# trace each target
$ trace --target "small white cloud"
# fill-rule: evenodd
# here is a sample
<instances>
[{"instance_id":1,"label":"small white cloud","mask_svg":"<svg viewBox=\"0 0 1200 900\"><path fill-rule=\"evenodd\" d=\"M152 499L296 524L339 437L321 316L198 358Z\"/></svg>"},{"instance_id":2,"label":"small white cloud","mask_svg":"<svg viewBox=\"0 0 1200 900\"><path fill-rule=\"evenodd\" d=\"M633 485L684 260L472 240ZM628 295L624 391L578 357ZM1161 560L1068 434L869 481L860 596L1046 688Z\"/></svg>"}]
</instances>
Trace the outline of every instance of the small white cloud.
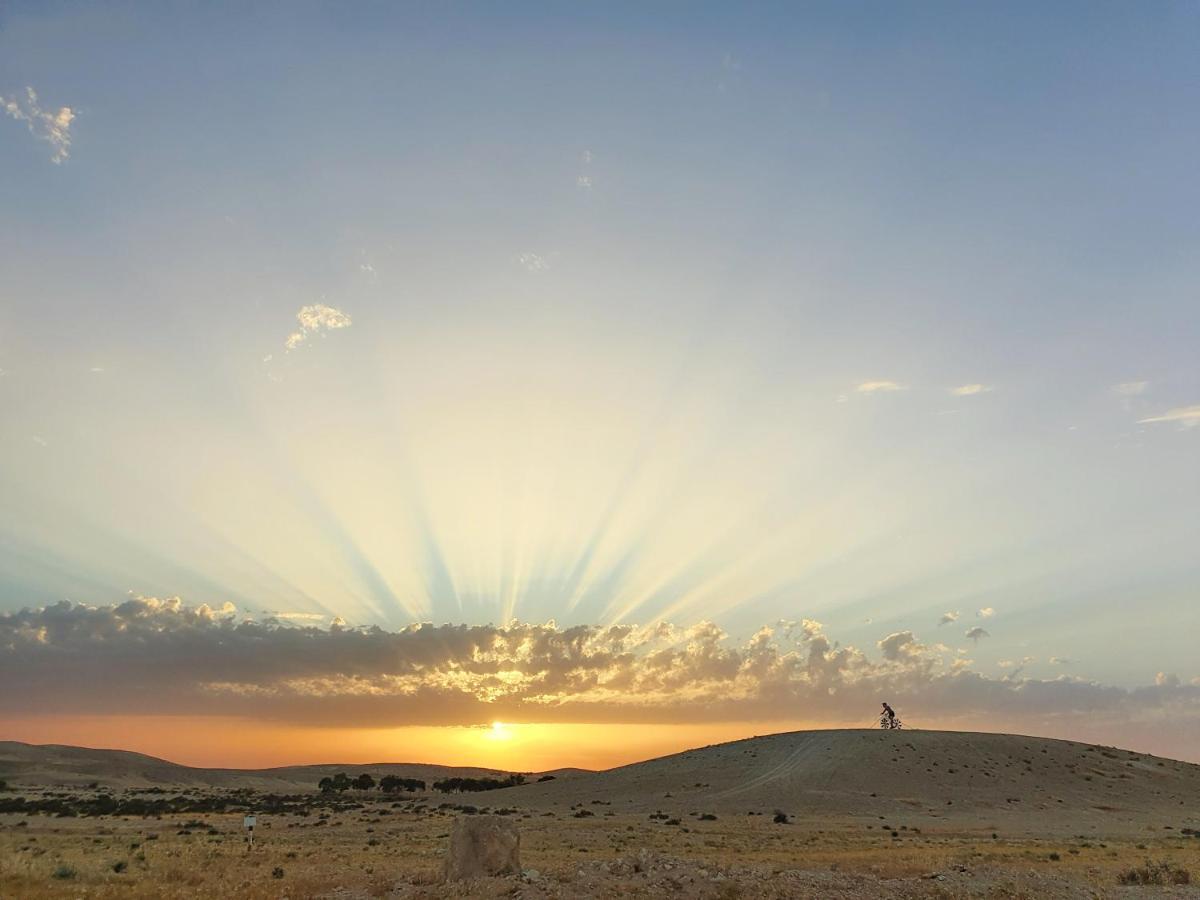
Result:
<instances>
[{"instance_id":1,"label":"small white cloud","mask_svg":"<svg viewBox=\"0 0 1200 900\"><path fill-rule=\"evenodd\" d=\"M992 391L993 387L978 383L971 383L958 386L950 389L950 393L955 396L961 397L972 396Z\"/></svg>"},{"instance_id":2,"label":"small white cloud","mask_svg":"<svg viewBox=\"0 0 1200 900\"><path fill-rule=\"evenodd\" d=\"M1155 680L1155 685L1162 687L1178 687L1181 682L1179 677L1175 673L1157 672Z\"/></svg>"},{"instance_id":3,"label":"small white cloud","mask_svg":"<svg viewBox=\"0 0 1200 900\"><path fill-rule=\"evenodd\" d=\"M0 95L0 108L12 118L26 123L29 131L37 138L49 143L53 151L51 161L59 165L69 157L71 138L70 130L75 114L70 107L62 107L55 111L41 109L37 95L32 87L26 87L25 97Z\"/></svg>"},{"instance_id":4,"label":"small white cloud","mask_svg":"<svg viewBox=\"0 0 1200 900\"><path fill-rule=\"evenodd\" d=\"M995 612L992 607L985 607L978 610L976 615L980 618L989 618L993 616Z\"/></svg>"},{"instance_id":5,"label":"small white cloud","mask_svg":"<svg viewBox=\"0 0 1200 900\"><path fill-rule=\"evenodd\" d=\"M48 441L39 435L32 435L31 438L32 441L40 446L44 447L48 446Z\"/></svg>"},{"instance_id":6,"label":"small white cloud","mask_svg":"<svg viewBox=\"0 0 1200 900\"><path fill-rule=\"evenodd\" d=\"M1048 659L1051 665L1069 665L1073 663L1073 660L1063 657L1053 656Z\"/></svg>"},{"instance_id":7,"label":"small white cloud","mask_svg":"<svg viewBox=\"0 0 1200 900\"><path fill-rule=\"evenodd\" d=\"M550 268L548 261L540 255L535 253L522 253L518 258L519 263L530 272L541 272L548 271Z\"/></svg>"},{"instance_id":8,"label":"small white cloud","mask_svg":"<svg viewBox=\"0 0 1200 900\"><path fill-rule=\"evenodd\" d=\"M581 160L584 165L587 165L593 162L594 156L590 150L585 149L581 155Z\"/></svg>"},{"instance_id":9,"label":"small white cloud","mask_svg":"<svg viewBox=\"0 0 1200 900\"><path fill-rule=\"evenodd\" d=\"M989 637L990 635L986 630L979 626L974 626L965 632L966 637L977 642L982 638Z\"/></svg>"},{"instance_id":10,"label":"small white cloud","mask_svg":"<svg viewBox=\"0 0 1200 900\"><path fill-rule=\"evenodd\" d=\"M106 372L106 368L101 366L94 366L89 369L90 373L100 374Z\"/></svg>"},{"instance_id":11,"label":"small white cloud","mask_svg":"<svg viewBox=\"0 0 1200 900\"><path fill-rule=\"evenodd\" d=\"M959 612L946 611L940 618L938 622L939 626L956 622L960 616Z\"/></svg>"},{"instance_id":12,"label":"small white cloud","mask_svg":"<svg viewBox=\"0 0 1200 900\"><path fill-rule=\"evenodd\" d=\"M591 177L587 175L578 175L576 182L577 186L582 189L589 190L593 187L593 182Z\"/></svg>"},{"instance_id":13,"label":"small white cloud","mask_svg":"<svg viewBox=\"0 0 1200 900\"><path fill-rule=\"evenodd\" d=\"M297 314L300 330L289 335L285 341L285 348L290 351L299 347L313 334L349 327L352 323L350 316L339 309L323 304L316 304L302 307Z\"/></svg>"},{"instance_id":14,"label":"small white cloud","mask_svg":"<svg viewBox=\"0 0 1200 900\"><path fill-rule=\"evenodd\" d=\"M1141 395L1146 391L1150 383L1149 381L1134 381L1117 384L1111 390L1120 397L1129 397Z\"/></svg>"},{"instance_id":15,"label":"small white cloud","mask_svg":"<svg viewBox=\"0 0 1200 900\"><path fill-rule=\"evenodd\" d=\"M1144 424L1168 422L1177 422L1184 428L1189 428L1200 425L1200 405L1169 409L1160 415L1146 418L1139 420L1139 424Z\"/></svg>"},{"instance_id":16,"label":"small white cloud","mask_svg":"<svg viewBox=\"0 0 1200 900\"><path fill-rule=\"evenodd\" d=\"M856 386L855 390L860 393L891 392L905 390L907 387L891 380L875 380L861 383Z\"/></svg>"}]
</instances>

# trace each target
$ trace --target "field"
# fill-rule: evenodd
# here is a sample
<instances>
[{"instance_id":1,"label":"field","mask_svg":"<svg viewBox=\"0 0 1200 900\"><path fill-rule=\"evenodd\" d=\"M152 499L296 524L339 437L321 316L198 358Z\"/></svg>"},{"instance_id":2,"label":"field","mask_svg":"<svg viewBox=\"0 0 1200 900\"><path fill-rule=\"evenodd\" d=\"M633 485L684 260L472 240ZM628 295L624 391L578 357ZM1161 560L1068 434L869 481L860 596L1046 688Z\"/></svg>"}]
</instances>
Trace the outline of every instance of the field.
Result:
<instances>
[{"instance_id":1,"label":"field","mask_svg":"<svg viewBox=\"0 0 1200 900\"><path fill-rule=\"evenodd\" d=\"M736 742L601 773L565 772L551 781L476 793L270 792L244 787L164 786L14 786L0 796L10 806L24 797L25 811L0 814L0 897L245 898L510 897L987 897L1200 896L1200 828L1195 766L1083 745L1009 736L905 735L905 745L877 745L890 755L908 747L932 764L935 749L961 761L964 746L992 756L1016 740L1040 757L1090 757L1086 775L1046 761L1042 777L1030 761L1024 800L1006 786L993 798L981 788L955 808L934 797L912 802L913 784L872 771L867 792L819 775L827 761L810 738L875 748L875 733L813 732ZM520 827L523 874L452 886L439 883L441 866L454 817L491 813L508 817ZM721 761L750 756L756 761L740 765L741 786L728 783L732 770ZM243 813L258 814L253 847L246 841ZM1073 776L1061 785L1047 780L1061 768ZM1075 788L1093 802L1079 809Z\"/></svg>"}]
</instances>

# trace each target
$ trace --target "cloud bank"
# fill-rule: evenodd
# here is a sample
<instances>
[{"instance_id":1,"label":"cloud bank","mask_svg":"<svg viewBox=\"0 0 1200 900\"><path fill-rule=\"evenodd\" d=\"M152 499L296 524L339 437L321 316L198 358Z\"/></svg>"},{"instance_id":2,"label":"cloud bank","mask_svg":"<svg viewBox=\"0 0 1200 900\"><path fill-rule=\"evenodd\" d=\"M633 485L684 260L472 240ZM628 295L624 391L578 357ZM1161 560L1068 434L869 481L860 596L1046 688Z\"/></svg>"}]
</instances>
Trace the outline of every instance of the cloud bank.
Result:
<instances>
[{"instance_id":1,"label":"cloud bank","mask_svg":"<svg viewBox=\"0 0 1200 900\"><path fill-rule=\"evenodd\" d=\"M874 655L833 641L815 620L783 621L764 627L744 642L734 642L711 622L685 628L511 623L505 626L414 624L399 630L348 627L336 620L328 627L239 617L234 607L189 606L176 599L135 598L115 606L90 607L67 602L0 615L0 715L57 714L243 715L284 723L380 727L413 724L472 724L498 718L531 722L855 721L871 715L882 698L903 706L908 719L998 716L1028 720L1169 715L1200 722L1200 687L1166 674L1144 688L1129 690L1065 676L1042 680L1011 673L999 680L972 670L968 661L921 642L912 631L894 632L877 641Z\"/></svg>"},{"instance_id":2,"label":"cloud bank","mask_svg":"<svg viewBox=\"0 0 1200 900\"><path fill-rule=\"evenodd\" d=\"M26 124L30 133L39 139L49 143L53 152L50 160L56 164L60 164L69 158L71 141L70 129L76 113L69 107L61 107L56 111L46 110L41 107L35 89L27 86L24 97L0 95L0 108L12 118Z\"/></svg>"}]
</instances>

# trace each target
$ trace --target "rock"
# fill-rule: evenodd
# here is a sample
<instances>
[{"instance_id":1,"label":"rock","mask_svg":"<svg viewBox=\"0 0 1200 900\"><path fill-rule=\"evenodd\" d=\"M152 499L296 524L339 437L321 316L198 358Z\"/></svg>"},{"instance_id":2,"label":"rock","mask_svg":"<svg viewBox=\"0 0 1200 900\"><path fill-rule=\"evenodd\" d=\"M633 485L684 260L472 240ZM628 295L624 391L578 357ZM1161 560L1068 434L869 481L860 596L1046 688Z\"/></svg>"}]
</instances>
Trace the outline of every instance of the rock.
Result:
<instances>
[{"instance_id":1,"label":"rock","mask_svg":"<svg viewBox=\"0 0 1200 900\"><path fill-rule=\"evenodd\" d=\"M521 873L519 854L520 837L515 823L504 817L493 815L458 816L453 825L444 871L445 881L459 881L478 877Z\"/></svg>"}]
</instances>

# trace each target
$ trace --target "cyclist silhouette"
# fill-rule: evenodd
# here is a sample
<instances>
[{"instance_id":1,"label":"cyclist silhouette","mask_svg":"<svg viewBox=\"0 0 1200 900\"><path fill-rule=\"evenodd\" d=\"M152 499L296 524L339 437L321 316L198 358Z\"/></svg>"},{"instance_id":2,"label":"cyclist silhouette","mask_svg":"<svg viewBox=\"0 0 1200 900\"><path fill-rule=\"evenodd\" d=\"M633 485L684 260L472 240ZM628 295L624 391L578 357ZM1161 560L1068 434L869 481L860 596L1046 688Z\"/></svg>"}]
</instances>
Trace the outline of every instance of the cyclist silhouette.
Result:
<instances>
[{"instance_id":1,"label":"cyclist silhouette","mask_svg":"<svg viewBox=\"0 0 1200 900\"><path fill-rule=\"evenodd\" d=\"M882 711L880 717L880 727L886 729L897 729L902 727L901 723L892 707L886 702L881 703Z\"/></svg>"}]
</instances>

